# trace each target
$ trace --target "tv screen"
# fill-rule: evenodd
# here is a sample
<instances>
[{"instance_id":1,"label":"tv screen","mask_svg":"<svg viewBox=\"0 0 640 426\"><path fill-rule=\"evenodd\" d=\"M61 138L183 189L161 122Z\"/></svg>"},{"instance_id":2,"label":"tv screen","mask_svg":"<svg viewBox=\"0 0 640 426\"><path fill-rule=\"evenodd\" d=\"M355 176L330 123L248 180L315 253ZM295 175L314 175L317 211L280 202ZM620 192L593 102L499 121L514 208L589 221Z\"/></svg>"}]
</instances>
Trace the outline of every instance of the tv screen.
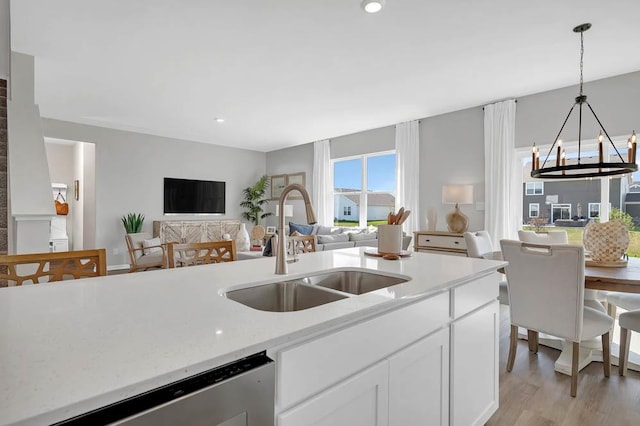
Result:
<instances>
[{"instance_id":1,"label":"tv screen","mask_svg":"<svg viewBox=\"0 0 640 426\"><path fill-rule=\"evenodd\" d=\"M225 214L225 182L194 180L170 178L164 177L164 214Z\"/></svg>"}]
</instances>

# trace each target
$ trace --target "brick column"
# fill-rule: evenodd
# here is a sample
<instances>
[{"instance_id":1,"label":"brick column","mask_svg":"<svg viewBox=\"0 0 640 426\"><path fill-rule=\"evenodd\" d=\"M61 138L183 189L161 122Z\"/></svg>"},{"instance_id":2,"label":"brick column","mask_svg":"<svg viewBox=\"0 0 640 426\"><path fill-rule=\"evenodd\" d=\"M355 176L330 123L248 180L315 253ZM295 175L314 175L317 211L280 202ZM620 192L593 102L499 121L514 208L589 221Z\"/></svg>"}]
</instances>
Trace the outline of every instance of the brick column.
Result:
<instances>
[{"instance_id":1,"label":"brick column","mask_svg":"<svg viewBox=\"0 0 640 426\"><path fill-rule=\"evenodd\" d=\"M8 215L8 206L7 161L8 129L7 122L7 80L0 79L0 254L7 254L8 246L8 235L7 231Z\"/></svg>"}]
</instances>

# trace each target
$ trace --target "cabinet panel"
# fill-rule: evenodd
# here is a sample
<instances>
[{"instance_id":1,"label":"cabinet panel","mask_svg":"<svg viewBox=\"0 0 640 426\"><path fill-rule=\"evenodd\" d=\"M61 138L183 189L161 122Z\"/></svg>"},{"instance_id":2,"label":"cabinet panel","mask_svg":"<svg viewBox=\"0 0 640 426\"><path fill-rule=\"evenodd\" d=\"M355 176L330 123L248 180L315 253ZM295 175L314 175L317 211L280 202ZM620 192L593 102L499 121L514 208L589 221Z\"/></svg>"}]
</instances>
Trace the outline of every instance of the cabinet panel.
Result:
<instances>
[{"instance_id":1,"label":"cabinet panel","mask_svg":"<svg viewBox=\"0 0 640 426\"><path fill-rule=\"evenodd\" d=\"M499 277L497 273L492 273L490 275L477 279L470 285L461 285L453 289L453 317L458 318L485 304L497 299L499 291Z\"/></svg>"},{"instance_id":2,"label":"cabinet panel","mask_svg":"<svg viewBox=\"0 0 640 426\"><path fill-rule=\"evenodd\" d=\"M498 347L499 305L497 300L455 322L451 326L451 424L457 426L481 425L485 423L498 408Z\"/></svg>"},{"instance_id":3,"label":"cabinet panel","mask_svg":"<svg viewBox=\"0 0 640 426\"><path fill-rule=\"evenodd\" d=\"M277 354L278 375L277 386L277 399L279 409L285 409L322 390L344 379L367 366L372 365L404 347L409 343L417 340L447 324L449 320L449 293L444 293L392 312L282 351Z\"/></svg>"},{"instance_id":4,"label":"cabinet panel","mask_svg":"<svg viewBox=\"0 0 640 426\"><path fill-rule=\"evenodd\" d=\"M449 328L447 327L419 341L389 358L389 424L406 426L419 425L448 425L449 417Z\"/></svg>"},{"instance_id":5,"label":"cabinet panel","mask_svg":"<svg viewBox=\"0 0 640 426\"><path fill-rule=\"evenodd\" d=\"M388 361L383 361L287 411L277 417L277 425L282 426L307 426L311 425L324 426L388 426Z\"/></svg>"}]
</instances>

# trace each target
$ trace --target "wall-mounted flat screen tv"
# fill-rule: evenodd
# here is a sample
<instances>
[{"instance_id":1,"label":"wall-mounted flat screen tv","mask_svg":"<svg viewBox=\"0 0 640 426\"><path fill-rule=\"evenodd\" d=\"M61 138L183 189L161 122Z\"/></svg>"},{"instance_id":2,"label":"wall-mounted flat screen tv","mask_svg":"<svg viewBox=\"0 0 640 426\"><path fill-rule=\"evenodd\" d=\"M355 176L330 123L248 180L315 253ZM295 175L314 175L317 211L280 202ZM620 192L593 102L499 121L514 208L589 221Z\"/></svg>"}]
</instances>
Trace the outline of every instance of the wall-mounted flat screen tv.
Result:
<instances>
[{"instance_id":1,"label":"wall-mounted flat screen tv","mask_svg":"<svg viewBox=\"0 0 640 426\"><path fill-rule=\"evenodd\" d=\"M164 214L225 214L225 182L170 178L164 177Z\"/></svg>"}]
</instances>

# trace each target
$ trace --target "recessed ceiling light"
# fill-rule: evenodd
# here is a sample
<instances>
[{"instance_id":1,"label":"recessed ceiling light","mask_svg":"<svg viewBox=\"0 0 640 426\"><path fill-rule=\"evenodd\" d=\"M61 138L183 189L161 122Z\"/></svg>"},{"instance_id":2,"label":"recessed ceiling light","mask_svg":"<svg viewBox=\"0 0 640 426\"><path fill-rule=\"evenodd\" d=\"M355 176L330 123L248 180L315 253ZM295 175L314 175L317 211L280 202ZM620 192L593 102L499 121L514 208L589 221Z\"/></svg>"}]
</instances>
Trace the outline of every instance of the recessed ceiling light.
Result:
<instances>
[{"instance_id":1,"label":"recessed ceiling light","mask_svg":"<svg viewBox=\"0 0 640 426\"><path fill-rule=\"evenodd\" d=\"M215 118L215 121L218 123L223 123L225 120L222 118Z\"/></svg>"},{"instance_id":2,"label":"recessed ceiling light","mask_svg":"<svg viewBox=\"0 0 640 426\"><path fill-rule=\"evenodd\" d=\"M363 0L361 4L361 6L367 13L371 13L372 14L381 11L385 4L385 0Z\"/></svg>"}]
</instances>

